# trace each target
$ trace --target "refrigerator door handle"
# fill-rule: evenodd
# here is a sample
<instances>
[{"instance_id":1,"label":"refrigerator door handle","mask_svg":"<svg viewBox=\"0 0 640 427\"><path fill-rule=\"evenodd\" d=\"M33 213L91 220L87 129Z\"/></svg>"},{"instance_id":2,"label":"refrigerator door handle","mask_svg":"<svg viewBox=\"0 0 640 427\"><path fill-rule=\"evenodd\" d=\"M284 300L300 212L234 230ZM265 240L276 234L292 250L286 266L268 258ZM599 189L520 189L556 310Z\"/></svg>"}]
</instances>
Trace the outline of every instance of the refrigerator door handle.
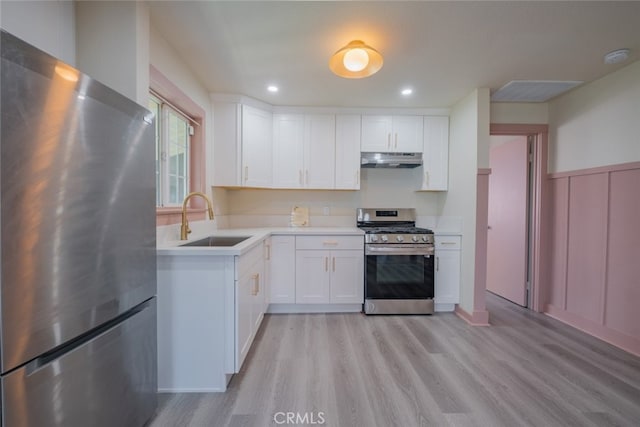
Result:
<instances>
[{"instance_id":1,"label":"refrigerator door handle","mask_svg":"<svg viewBox=\"0 0 640 427\"><path fill-rule=\"evenodd\" d=\"M37 358L25 365L27 377L32 375L39 371L63 356L90 341L128 319L141 312L150 308L150 300L139 305L117 317L94 329L61 346L57 347Z\"/></svg>"}]
</instances>

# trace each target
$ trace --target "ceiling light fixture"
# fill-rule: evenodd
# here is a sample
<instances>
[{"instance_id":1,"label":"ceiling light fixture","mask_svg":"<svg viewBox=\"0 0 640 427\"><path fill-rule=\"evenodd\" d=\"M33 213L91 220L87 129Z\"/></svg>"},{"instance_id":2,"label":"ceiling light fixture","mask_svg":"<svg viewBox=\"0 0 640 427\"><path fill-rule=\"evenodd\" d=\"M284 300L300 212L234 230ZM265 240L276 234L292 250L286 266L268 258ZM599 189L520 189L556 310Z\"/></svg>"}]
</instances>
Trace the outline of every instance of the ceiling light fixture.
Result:
<instances>
[{"instance_id":1,"label":"ceiling light fixture","mask_svg":"<svg viewBox=\"0 0 640 427\"><path fill-rule=\"evenodd\" d=\"M358 40L354 40L336 52L329 60L329 67L333 73L341 77L348 78L362 78L370 76L374 74L382 68L383 63L383 59L381 54L373 48L367 45L362 41Z\"/></svg>"},{"instance_id":2,"label":"ceiling light fixture","mask_svg":"<svg viewBox=\"0 0 640 427\"><path fill-rule=\"evenodd\" d=\"M604 57L604 64L613 64L620 63L626 61L629 57L630 49L623 48L625 49L620 49L607 53Z\"/></svg>"},{"instance_id":3,"label":"ceiling light fixture","mask_svg":"<svg viewBox=\"0 0 640 427\"><path fill-rule=\"evenodd\" d=\"M408 96L412 94L413 90L410 88L406 88L402 90L401 93L404 96Z\"/></svg>"},{"instance_id":4,"label":"ceiling light fixture","mask_svg":"<svg viewBox=\"0 0 640 427\"><path fill-rule=\"evenodd\" d=\"M275 93L279 91L278 87L274 85L271 85L267 87L267 90L270 92Z\"/></svg>"}]
</instances>

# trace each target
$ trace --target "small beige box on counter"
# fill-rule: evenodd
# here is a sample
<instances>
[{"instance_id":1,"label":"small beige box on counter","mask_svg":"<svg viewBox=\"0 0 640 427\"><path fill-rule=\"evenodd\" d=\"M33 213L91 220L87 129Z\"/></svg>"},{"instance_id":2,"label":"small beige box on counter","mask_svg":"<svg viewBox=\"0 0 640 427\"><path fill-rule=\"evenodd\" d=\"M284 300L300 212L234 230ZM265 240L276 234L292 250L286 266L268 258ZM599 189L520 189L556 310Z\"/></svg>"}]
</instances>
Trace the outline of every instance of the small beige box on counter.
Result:
<instances>
[{"instance_id":1,"label":"small beige box on counter","mask_svg":"<svg viewBox=\"0 0 640 427\"><path fill-rule=\"evenodd\" d=\"M309 226L309 208L305 207L293 206L291 213L290 226L295 227Z\"/></svg>"}]
</instances>

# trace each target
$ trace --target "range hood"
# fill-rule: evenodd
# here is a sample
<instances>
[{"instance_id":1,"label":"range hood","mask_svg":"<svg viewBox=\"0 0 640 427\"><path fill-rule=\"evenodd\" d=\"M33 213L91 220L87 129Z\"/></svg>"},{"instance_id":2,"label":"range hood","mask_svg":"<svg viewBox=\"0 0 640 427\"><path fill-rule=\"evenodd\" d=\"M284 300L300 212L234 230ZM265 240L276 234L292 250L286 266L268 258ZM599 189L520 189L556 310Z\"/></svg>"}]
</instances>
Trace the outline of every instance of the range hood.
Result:
<instances>
[{"instance_id":1,"label":"range hood","mask_svg":"<svg viewBox=\"0 0 640 427\"><path fill-rule=\"evenodd\" d=\"M361 156L361 168L414 168L422 165L422 153L383 153L363 152Z\"/></svg>"}]
</instances>

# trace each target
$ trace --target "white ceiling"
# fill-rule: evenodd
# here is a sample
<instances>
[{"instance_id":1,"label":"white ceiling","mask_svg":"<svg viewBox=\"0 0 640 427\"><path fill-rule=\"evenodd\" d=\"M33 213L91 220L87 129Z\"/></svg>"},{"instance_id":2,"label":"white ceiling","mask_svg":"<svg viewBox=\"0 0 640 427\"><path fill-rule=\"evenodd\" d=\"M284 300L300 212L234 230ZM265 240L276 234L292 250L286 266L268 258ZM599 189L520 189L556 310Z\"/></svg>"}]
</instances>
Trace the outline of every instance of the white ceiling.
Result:
<instances>
[{"instance_id":1,"label":"white ceiling","mask_svg":"<svg viewBox=\"0 0 640 427\"><path fill-rule=\"evenodd\" d=\"M640 1L608 2L574 1L570 2L484 1L461 2L403 1L149 1L152 25L165 37L210 92L242 94L276 105L307 106L394 107L450 107L477 87L489 87L493 92L511 80L594 80L640 58ZM364 79L343 79L332 74L328 67L329 56L353 39L362 39L384 55L384 66L376 75ZM620 48L632 48L630 60L623 64L605 65L602 58L605 53ZM415 92L407 98L400 95L400 89L411 86ZM281 90L276 94L267 93L266 86L275 83Z\"/></svg>"}]
</instances>

